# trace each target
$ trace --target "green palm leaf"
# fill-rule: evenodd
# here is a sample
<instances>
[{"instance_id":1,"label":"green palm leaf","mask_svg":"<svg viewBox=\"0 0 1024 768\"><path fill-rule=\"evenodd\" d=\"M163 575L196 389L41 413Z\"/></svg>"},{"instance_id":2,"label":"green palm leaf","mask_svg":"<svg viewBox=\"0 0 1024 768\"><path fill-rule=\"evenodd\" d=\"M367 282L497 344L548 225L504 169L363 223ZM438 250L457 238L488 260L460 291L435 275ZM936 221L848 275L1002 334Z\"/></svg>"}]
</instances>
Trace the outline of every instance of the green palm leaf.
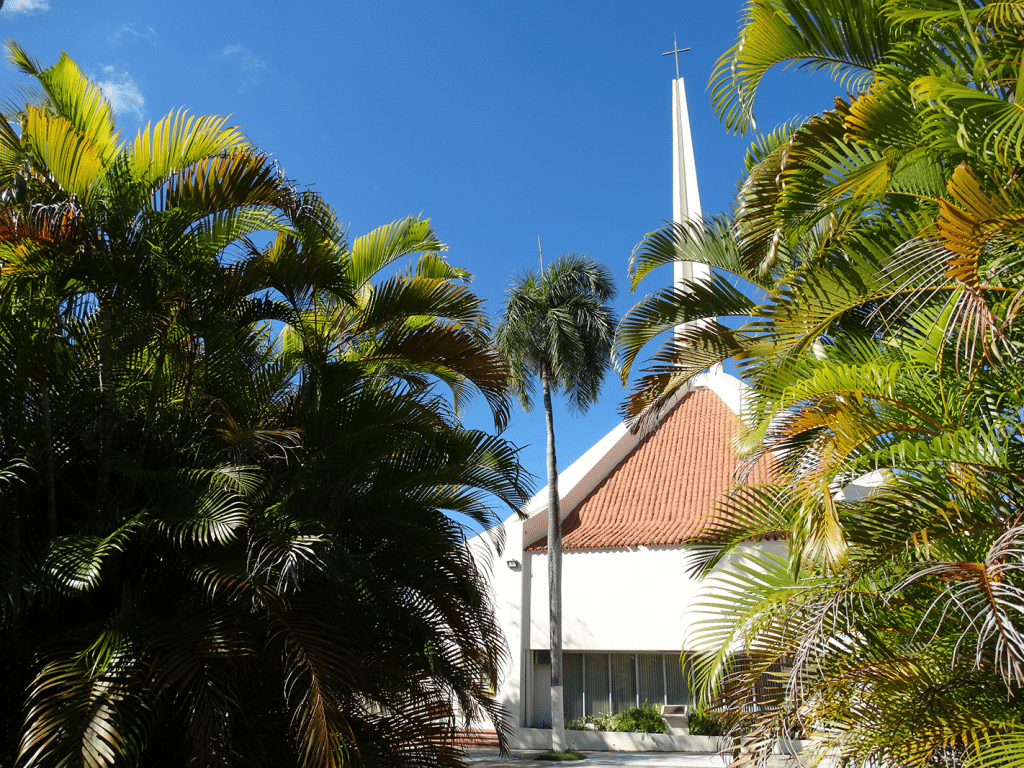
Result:
<instances>
[{"instance_id":1,"label":"green palm leaf","mask_svg":"<svg viewBox=\"0 0 1024 768\"><path fill-rule=\"evenodd\" d=\"M619 373L625 380L641 349L660 334L687 323L694 323L694 334L704 324L719 317L731 317L744 319L756 311L758 303L739 290L721 274L713 273L708 280L693 283L685 289L673 288L665 289L642 299L624 316L618 327L614 352ZM668 355L662 355L663 359L669 360ZM716 330L722 327L716 324Z\"/></svg>"},{"instance_id":2,"label":"green palm leaf","mask_svg":"<svg viewBox=\"0 0 1024 768\"><path fill-rule=\"evenodd\" d=\"M53 117L36 108L30 107L26 110L22 139L29 147L35 162L47 169L57 184L68 193L77 196L84 201L88 200L100 178L103 162L104 148L76 129L70 121L62 117Z\"/></svg>"},{"instance_id":3,"label":"green palm leaf","mask_svg":"<svg viewBox=\"0 0 1024 768\"><path fill-rule=\"evenodd\" d=\"M744 30L737 44L720 57L710 83L715 111L729 129L744 132L753 125L753 103L760 81L769 69L779 64L799 66L811 70L825 70L852 91L868 80L894 42L893 31L878 11L883 3L874 0L852 6L840 0L823 0L810 7L796 0L750 0L744 12Z\"/></svg>"},{"instance_id":4,"label":"green palm leaf","mask_svg":"<svg viewBox=\"0 0 1024 768\"><path fill-rule=\"evenodd\" d=\"M361 287L382 269L396 260L417 253L442 251L446 249L432 229L429 220L410 217L381 227L354 240L351 253L350 278L354 286ZM435 259L428 263L436 270L438 265Z\"/></svg>"},{"instance_id":5,"label":"green palm leaf","mask_svg":"<svg viewBox=\"0 0 1024 768\"><path fill-rule=\"evenodd\" d=\"M144 729L148 715L140 704L138 683L133 677L127 654L112 651L101 668L91 667L87 658L55 661L47 664L33 682L27 716L18 759L26 765L77 764L92 768L106 768L119 764L124 755L137 755L141 752ZM114 635L100 639L118 645L118 638Z\"/></svg>"},{"instance_id":6,"label":"green palm leaf","mask_svg":"<svg viewBox=\"0 0 1024 768\"><path fill-rule=\"evenodd\" d=\"M133 520L107 536L103 537L79 534L60 537L51 540L45 566L49 575L59 586L62 591L69 593L88 591L98 586L101 580L104 563L115 554L125 550L128 537L138 526L138 520Z\"/></svg>"},{"instance_id":7,"label":"green palm leaf","mask_svg":"<svg viewBox=\"0 0 1024 768\"><path fill-rule=\"evenodd\" d=\"M959 124L957 135L963 147L970 151L976 151L973 146L976 141L982 151L991 151L999 163L1010 164L1019 163L1024 155L1024 111L1014 102L1008 101L998 95L989 93L935 76L926 76L915 80L912 86L912 94L916 99L941 105L944 114L937 114L924 129L941 136L950 130L945 123L951 116Z\"/></svg>"},{"instance_id":8,"label":"green palm leaf","mask_svg":"<svg viewBox=\"0 0 1024 768\"><path fill-rule=\"evenodd\" d=\"M172 172L158 191L158 201L162 209L180 208L192 215L206 215L240 206L273 206L289 209L294 200L293 190L282 183L279 171L267 157L243 146L221 155L208 156Z\"/></svg>"},{"instance_id":9,"label":"green palm leaf","mask_svg":"<svg viewBox=\"0 0 1024 768\"><path fill-rule=\"evenodd\" d=\"M113 113L109 102L103 95L99 85L86 78L76 62L63 52L55 66L45 69L13 41L7 41L8 59L24 73L34 76L42 87L56 115L67 120L88 144L95 146L97 152L105 162L109 162L118 150L120 135L116 130Z\"/></svg>"},{"instance_id":10,"label":"green palm leaf","mask_svg":"<svg viewBox=\"0 0 1024 768\"><path fill-rule=\"evenodd\" d=\"M191 117L182 109L175 113L170 113L155 124L147 123L145 128L139 130L128 154L128 162L133 175L143 184L150 185L160 182L175 170L214 155L223 154L249 146L248 141L238 128L224 128L227 118L215 116Z\"/></svg>"}]
</instances>

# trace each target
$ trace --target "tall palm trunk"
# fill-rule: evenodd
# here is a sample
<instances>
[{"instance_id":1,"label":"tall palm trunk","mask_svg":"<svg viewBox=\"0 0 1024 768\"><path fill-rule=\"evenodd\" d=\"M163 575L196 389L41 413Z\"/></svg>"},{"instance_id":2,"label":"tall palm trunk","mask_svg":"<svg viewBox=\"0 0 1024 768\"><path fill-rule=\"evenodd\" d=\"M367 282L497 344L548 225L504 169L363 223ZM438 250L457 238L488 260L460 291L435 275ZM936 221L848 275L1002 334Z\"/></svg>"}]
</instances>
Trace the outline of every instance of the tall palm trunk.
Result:
<instances>
[{"instance_id":1,"label":"tall palm trunk","mask_svg":"<svg viewBox=\"0 0 1024 768\"><path fill-rule=\"evenodd\" d=\"M611 341L615 325L614 313L608 305L615 295L614 282L607 268L582 254L561 255L555 263L542 268L540 274L529 272L513 281L501 320L495 332L496 347L510 365L510 381L527 411L532 403L533 376L541 378L547 432L548 510L548 569L550 626L552 750L565 751L567 744L564 724L563 691L561 577L561 522L552 402L552 388L558 388L565 394L572 409L582 413L597 400L602 378L610 363Z\"/></svg>"},{"instance_id":2,"label":"tall palm trunk","mask_svg":"<svg viewBox=\"0 0 1024 768\"><path fill-rule=\"evenodd\" d=\"M557 460L556 456L551 393L551 373L545 364L541 371L542 388L547 431L547 466L549 497L548 510L548 573L550 622L549 643L551 662L551 699L552 751L562 751L566 750L566 742L564 722L562 668L562 640L561 577L561 536Z\"/></svg>"}]
</instances>

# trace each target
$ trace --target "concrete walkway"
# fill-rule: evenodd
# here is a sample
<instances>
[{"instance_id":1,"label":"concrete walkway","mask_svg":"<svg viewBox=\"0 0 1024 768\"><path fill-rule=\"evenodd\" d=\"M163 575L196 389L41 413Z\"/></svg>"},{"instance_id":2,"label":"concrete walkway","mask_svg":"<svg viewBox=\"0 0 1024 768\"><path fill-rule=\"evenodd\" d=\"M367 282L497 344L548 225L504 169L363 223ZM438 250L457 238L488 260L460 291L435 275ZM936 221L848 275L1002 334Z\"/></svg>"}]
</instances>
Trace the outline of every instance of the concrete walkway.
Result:
<instances>
[{"instance_id":1,"label":"concrete walkway","mask_svg":"<svg viewBox=\"0 0 1024 768\"><path fill-rule=\"evenodd\" d=\"M467 750L468 755L467 766L474 768L591 768L598 766L605 768L724 768L732 761L728 756L706 753L601 751L585 752L586 760L557 762L533 759L541 750L514 750L504 759L500 758L498 749L473 747Z\"/></svg>"},{"instance_id":2,"label":"concrete walkway","mask_svg":"<svg viewBox=\"0 0 1024 768\"><path fill-rule=\"evenodd\" d=\"M586 768L684 768L726 768L731 762L731 756L711 753L603 751L584 752L586 759L578 761L547 761L533 759L542 750L512 750L506 758L502 759L497 748L483 747L472 747L467 750L468 757L466 764L468 768ZM801 761L795 757L778 755L769 758L769 768L801 768Z\"/></svg>"}]
</instances>

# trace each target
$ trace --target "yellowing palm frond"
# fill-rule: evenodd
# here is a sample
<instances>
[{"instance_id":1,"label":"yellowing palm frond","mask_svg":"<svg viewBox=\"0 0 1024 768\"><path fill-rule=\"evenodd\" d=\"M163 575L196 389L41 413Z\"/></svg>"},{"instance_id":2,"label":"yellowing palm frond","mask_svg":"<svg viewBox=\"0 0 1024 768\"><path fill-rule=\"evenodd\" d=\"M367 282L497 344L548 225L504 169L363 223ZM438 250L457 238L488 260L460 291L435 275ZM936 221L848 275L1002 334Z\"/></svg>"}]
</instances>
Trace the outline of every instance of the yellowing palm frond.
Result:
<instances>
[{"instance_id":1,"label":"yellowing palm frond","mask_svg":"<svg viewBox=\"0 0 1024 768\"><path fill-rule=\"evenodd\" d=\"M249 146L248 140L237 127L223 128L228 118L215 116L196 117L187 115L184 109L174 113L170 113L155 124L148 124L138 132L128 154L128 162L134 176L144 184L151 185L164 179L172 170L186 166L210 156L223 154Z\"/></svg>"},{"instance_id":2,"label":"yellowing palm frond","mask_svg":"<svg viewBox=\"0 0 1024 768\"><path fill-rule=\"evenodd\" d=\"M24 117L22 139L42 173L48 174L66 192L86 202L101 180L105 169L104 156L105 148L80 131L66 117L52 116L37 107L28 107Z\"/></svg>"},{"instance_id":3,"label":"yellowing palm frond","mask_svg":"<svg viewBox=\"0 0 1024 768\"><path fill-rule=\"evenodd\" d=\"M1006 192L993 193L983 189L973 172L966 165L959 165L947 186L949 200L939 201L940 213L935 227L944 247L961 258L951 257L946 274L948 278L972 286L979 285L978 258L988 239L1001 234L1018 240L1024 233L1024 200L1015 200Z\"/></svg>"},{"instance_id":4,"label":"yellowing palm frond","mask_svg":"<svg viewBox=\"0 0 1024 768\"><path fill-rule=\"evenodd\" d=\"M13 41L7 41L8 58L24 72L34 76L43 87L55 114L68 120L80 134L85 137L89 144L94 145L104 162L110 162L119 150L119 134L116 129L112 110L99 85L85 77L77 63L64 53L53 67L44 69Z\"/></svg>"}]
</instances>

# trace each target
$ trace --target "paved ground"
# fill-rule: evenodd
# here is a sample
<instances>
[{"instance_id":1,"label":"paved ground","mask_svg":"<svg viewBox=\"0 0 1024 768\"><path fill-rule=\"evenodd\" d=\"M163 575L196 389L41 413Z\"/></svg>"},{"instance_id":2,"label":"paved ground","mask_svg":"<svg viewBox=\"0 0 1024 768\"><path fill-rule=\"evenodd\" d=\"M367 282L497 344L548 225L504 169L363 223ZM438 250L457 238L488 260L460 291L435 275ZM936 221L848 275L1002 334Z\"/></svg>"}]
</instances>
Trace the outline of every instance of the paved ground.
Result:
<instances>
[{"instance_id":1,"label":"paved ground","mask_svg":"<svg viewBox=\"0 0 1024 768\"><path fill-rule=\"evenodd\" d=\"M622 768L723 768L731 762L727 757L708 753L655 752L622 752L610 751L586 752L587 758L581 761L551 762L533 759L541 750L521 751L512 751L507 758L501 759L497 748L469 748L467 765L473 768L574 768L592 768L596 766Z\"/></svg>"},{"instance_id":2,"label":"paved ground","mask_svg":"<svg viewBox=\"0 0 1024 768\"><path fill-rule=\"evenodd\" d=\"M558 762L533 759L541 750L513 750L506 758L502 759L497 748L473 747L467 750L468 755L467 766L475 768L595 768L599 765L603 768L725 768L732 761L730 756L707 753L600 751L585 752L586 760ZM770 768L801 768L801 761L787 756L774 756L768 760Z\"/></svg>"}]
</instances>

